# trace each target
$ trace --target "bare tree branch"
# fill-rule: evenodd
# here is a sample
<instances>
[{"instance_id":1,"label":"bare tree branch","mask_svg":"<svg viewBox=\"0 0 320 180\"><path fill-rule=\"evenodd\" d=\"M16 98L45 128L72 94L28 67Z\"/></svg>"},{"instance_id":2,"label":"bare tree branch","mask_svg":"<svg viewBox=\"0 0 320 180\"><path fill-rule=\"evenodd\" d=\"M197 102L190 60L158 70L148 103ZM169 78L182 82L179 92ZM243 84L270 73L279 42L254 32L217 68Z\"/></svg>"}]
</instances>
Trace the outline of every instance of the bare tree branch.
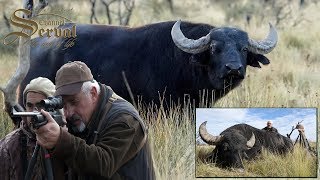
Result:
<instances>
[{"instance_id":1,"label":"bare tree branch","mask_svg":"<svg viewBox=\"0 0 320 180\"><path fill-rule=\"evenodd\" d=\"M108 2L104 0L101 0L102 4L105 6L107 19L108 19L108 24L112 24L112 20L110 8L109 8L111 4L115 2L117 0L112 0Z\"/></svg>"},{"instance_id":2,"label":"bare tree branch","mask_svg":"<svg viewBox=\"0 0 320 180\"><path fill-rule=\"evenodd\" d=\"M11 26L9 20L6 15L4 10L3 13L3 17L6 25L10 32L11 29Z\"/></svg>"},{"instance_id":3,"label":"bare tree branch","mask_svg":"<svg viewBox=\"0 0 320 180\"><path fill-rule=\"evenodd\" d=\"M95 6L96 0L90 0L91 6L91 14L90 21L91 25L93 22L93 18L96 22L97 23L99 24L99 22L96 16L95 11Z\"/></svg>"},{"instance_id":4,"label":"bare tree branch","mask_svg":"<svg viewBox=\"0 0 320 180\"><path fill-rule=\"evenodd\" d=\"M48 4L48 0L39 0L39 4L37 4L33 10L32 15L33 16L35 16L39 14Z\"/></svg>"},{"instance_id":5,"label":"bare tree branch","mask_svg":"<svg viewBox=\"0 0 320 180\"><path fill-rule=\"evenodd\" d=\"M121 25L128 25L129 23L129 21L131 17L132 13L135 3L135 1L130 0L128 1L124 1L124 3L127 13L125 17L124 16L124 21L121 21L124 23Z\"/></svg>"},{"instance_id":6,"label":"bare tree branch","mask_svg":"<svg viewBox=\"0 0 320 180\"><path fill-rule=\"evenodd\" d=\"M33 1L34 0L23 0L23 8L31 11L32 12L34 4ZM32 13L29 15L27 15L27 17L26 16L24 13L23 17L24 18L30 18L32 15Z\"/></svg>"},{"instance_id":7,"label":"bare tree branch","mask_svg":"<svg viewBox=\"0 0 320 180\"><path fill-rule=\"evenodd\" d=\"M105 7L107 19L107 23L109 24L113 24L117 19L119 25L128 25L135 5L135 1L133 0L101 0L101 2ZM114 11L111 11L111 9L114 9Z\"/></svg>"},{"instance_id":8,"label":"bare tree branch","mask_svg":"<svg viewBox=\"0 0 320 180\"><path fill-rule=\"evenodd\" d=\"M121 8L121 4L122 0L119 0L118 3L118 10L117 14L118 12L118 18L120 26L122 23L122 17Z\"/></svg>"},{"instance_id":9,"label":"bare tree branch","mask_svg":"<svg viewBox=\"0 0 320 180\"><path fill-rule=\"evenodd\" d=\"M15 106L17 102L16 101L16 91L18 86L22 81L25 77L28 72L30 66L30 62L31 35L31 31L29 30L25 30L26 33L30 35L30 36L26 37L20 37L19 44L19 63L17 68L15 72L5 87L0 87L0 89L3 93L4 94L5 106L7 111L11 109L11 107ZM26 18L30 18L37 15L47 4L47 0L39 0L39 4L36 6L34 10L33 9L33 1L31 0L24 0L24 9L28 9L32 12L29 14L24 14L23 17Z\"/></svg>"}]
</instances>

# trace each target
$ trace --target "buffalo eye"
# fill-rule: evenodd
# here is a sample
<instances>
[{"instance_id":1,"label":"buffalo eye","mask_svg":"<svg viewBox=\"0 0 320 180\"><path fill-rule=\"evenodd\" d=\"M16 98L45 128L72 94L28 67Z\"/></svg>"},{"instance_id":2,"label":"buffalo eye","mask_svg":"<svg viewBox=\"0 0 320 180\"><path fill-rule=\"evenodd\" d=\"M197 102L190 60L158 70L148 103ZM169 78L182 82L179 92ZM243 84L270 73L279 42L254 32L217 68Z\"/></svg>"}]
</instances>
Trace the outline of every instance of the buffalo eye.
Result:
<instances>
[{"instance_id":1,"label":"buffalo eye","mask_svg":"<svg viewBox=\"0 0 320 180\"><path fill-rule=\"evenodd\" d=\"M224 151L228 151L229 149L229 145L227 144L223 144L223 149Z\"/></svg>"},{"instance_id":2,"label":"buffalo eye","mask_svg":"<svg viewBox=\"0 0 320 180\"><path fill-rule=\"evenodd\" d=\"M245 53L249 50L248 49L247 47L242 47L241 51Z\"/></svg>"},{"instance_id":3,"label":"buffalo eye","mask_svg":"<svg viewBox=\"0 0 320 180\"><path fill-rule=\"evenodd\" d=\"M217 54L222 52L220 51L222 51L220 46L216 43L214 43L210 44L210 46L211 52Z\"/></svg>"}]
</instances>

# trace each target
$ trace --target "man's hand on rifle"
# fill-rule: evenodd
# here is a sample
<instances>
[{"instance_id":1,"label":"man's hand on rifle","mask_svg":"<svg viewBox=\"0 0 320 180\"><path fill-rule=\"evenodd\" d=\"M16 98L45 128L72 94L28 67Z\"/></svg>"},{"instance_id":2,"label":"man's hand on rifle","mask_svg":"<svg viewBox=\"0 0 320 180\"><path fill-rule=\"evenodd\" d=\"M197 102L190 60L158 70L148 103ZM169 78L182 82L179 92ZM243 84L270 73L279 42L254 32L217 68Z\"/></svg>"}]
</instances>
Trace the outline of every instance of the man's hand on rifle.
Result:
<instances>
[{"instance_id":1,"label":"man's hand on rifle","mask_svg":"<svg viewBox=\"0 0 320 180\"><path fill-rule=\"evenodd\" d=\"M48 121L47 124L44 125L39 128L34 130L36 134L37 142L39 145L47 149L51 149L54 148L59 138L60 134L60 127L56 122L51 116L49 113L43 110L41 110L41 112L45 117Z\"/></svg>"}]
</instances>

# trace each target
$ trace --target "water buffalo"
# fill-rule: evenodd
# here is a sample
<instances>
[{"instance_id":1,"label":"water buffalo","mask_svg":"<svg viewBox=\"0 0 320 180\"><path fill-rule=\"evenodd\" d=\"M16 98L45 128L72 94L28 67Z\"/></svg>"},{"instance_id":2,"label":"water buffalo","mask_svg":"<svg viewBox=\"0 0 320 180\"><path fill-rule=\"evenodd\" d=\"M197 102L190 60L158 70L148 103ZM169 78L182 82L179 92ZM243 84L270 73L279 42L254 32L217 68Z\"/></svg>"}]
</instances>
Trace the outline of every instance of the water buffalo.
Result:
<instances>
[{"instance_id":1,"label":"water buffalo","mask_svg":"<svg viewBox=\"0 0 320 180\"><path fill-rule=\"evenodd\" d=\"M250 160L257 156L261 151L263 147L273 153L284 154L292 150L293 149L293 145L292 141L288 138L278 133L258 129L249 125L245 124L238 124L230 127L225 130L218 136L214 136L208 133L206 127L207 120L200 125L199 129L199 133L202 140L208 144L216 146L212 153L208 156L207 161L212 162L216 162L217 165L224 168L229 167L237 168L241 170L244 170L242 159L246 159Z\"/></svg>"},{"instance_id":2,"label":"water buffalo","mask_svg":"<svg viewBox=\"0 0 320 180\"><path fill-rule=\"evenodd\" d=\"M191 98L196 100L196 105L199 101L199 90L207 89L214 92L214 100L219 99L240 83L244 79L247 65L260 68L259 63L269 64L269 60L263 55L272 51L277 43L277 31L270 25L269 37L260 41L256 41L248 37L247 33L237 28L225 27L216 27L206 24L199 24L179 21L175 22L171 21L146 25L141 27L132 28L119 26L93 25L76 24L76 39L70 38L39 37L32 40L30 70L20 87L21 92L30 80L36 77L42 76L54 81L56 72L61 66L69 61L79 60L85 62L91 69L95 79L112 87L118 94L126 99L131 100L122 77L121 71L125 72L133 94L142 96L143 102L159 101L159 94L166 93L165 97L169 97L173 100L182 99L185 94L189 94ZM75 24L67 24L59 28L71 28Z\"/></svg>"}]
</instances>

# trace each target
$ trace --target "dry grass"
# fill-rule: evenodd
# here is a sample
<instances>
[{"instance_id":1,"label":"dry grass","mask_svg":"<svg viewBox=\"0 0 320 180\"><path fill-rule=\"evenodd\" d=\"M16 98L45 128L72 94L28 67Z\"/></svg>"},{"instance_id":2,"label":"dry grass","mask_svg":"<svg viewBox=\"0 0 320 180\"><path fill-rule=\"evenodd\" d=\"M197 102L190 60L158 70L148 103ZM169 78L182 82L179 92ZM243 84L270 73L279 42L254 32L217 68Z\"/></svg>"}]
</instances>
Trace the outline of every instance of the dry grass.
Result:
<instances>
[{"instance_id":1,"label":"dry grass","mask_svg":"<svg viewBox=\"0 0 320 180\"><path fill-rule=\"evenodd\" d=\"M15 59L15 55L14 55L10 53L5 53L0 54L0 65L1 63L0 69L1 75L0 80L0 84L5 84L12 75L17 65L17 61ZM13 123L12 123L10 118L6 112L4 110L4 105L3 103L4 101L2 93L1 92L0 101L0 110L1 108L0 115L0 138L4 137L7 134L13 129Z\"/></svg>"},{"instance_id":2,"label":"dry grass","mask_svg":"<svg viewBox=\"0 0 320 180\"><path fill-rule=\"evenodd\" d=\"M215 166L215 164L205 162L204 157L214 149L212 146L197 146L196 151L197 155L196 166L196 176L199 177L317 177L317 158L309 153L304 149L299 146L296 146L293 152L288 154L284 156L272 154L264 149L262 153L258 158L253 161L244 161L245 172L239 172L233 169L222 169Z\"/></svg>"},{"instance_id":3,"label":"dry grass","mask_svg":"<svg viewBox=\"0 0 320 180\"><path fill-rule=\"evenodd\" d=\"M150 106L144 107L140 104L138 109L143 118L147 122L149 129L149 136L152 143L153 157L157 175L159 179L192 179L194 176L194 145L195 139L193 135L195 127L192 119L194 115L190 106L182 109L178 107L169 109L166 112L163 107Z\"/></svg>"}]
</instances>

